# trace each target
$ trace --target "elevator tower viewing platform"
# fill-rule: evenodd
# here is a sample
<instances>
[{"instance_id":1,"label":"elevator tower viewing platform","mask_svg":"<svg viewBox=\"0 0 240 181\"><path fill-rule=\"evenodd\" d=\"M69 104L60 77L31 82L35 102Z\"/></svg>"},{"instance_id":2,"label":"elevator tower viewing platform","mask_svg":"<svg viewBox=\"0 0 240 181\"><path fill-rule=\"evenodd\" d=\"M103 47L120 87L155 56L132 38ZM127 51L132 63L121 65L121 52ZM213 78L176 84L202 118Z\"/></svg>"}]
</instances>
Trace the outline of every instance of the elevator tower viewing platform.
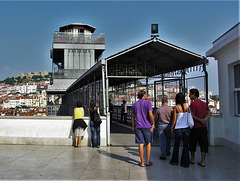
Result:
<instances>
[{"instance_id":1,"label":"elevator tower viewing platform","mask_svg":"<svg viewBox=\"0 0 240 181\"><path fill-rule=\"evenodd\" d=\"M81 76L85 72L89 69L98 61L102 54L105 49L105 34L93 35L96 28L92 26L87 24L77 23L73 23L71 24L60 27L58 32L53 32L53 42L51 51L50 56L52 59L53 84L52 88L56 87L56 90L63 89L63 91L75 80ZM60 86L62 87L57 87L54 85L58 82L57 79L65 79L60 81L65 84Z\"/></svg>"},{"instance_id":2,"label":"elevator tower viewing platform","mask_svg":"<svg viewBox=\"0 0 240 181\"><path fill-rule=\"evenodd\" d=\"M93 34L97 28L87 24L78 23L74 23L63 26L58 29L60 30L53 33L53 42L52 47L50 52L50 56L52 60L52 77L51 86L47 89L49 101L54 104L59 104L63 104L64 100L60 99L57 103L54 103L54 98L52 97L57 97L57 101L60 97L64 97L67 89L70 85L88 70L96 63L99 61L105 49L105 34L99 34L97 35Z\"/></svg>"}]
</instances>

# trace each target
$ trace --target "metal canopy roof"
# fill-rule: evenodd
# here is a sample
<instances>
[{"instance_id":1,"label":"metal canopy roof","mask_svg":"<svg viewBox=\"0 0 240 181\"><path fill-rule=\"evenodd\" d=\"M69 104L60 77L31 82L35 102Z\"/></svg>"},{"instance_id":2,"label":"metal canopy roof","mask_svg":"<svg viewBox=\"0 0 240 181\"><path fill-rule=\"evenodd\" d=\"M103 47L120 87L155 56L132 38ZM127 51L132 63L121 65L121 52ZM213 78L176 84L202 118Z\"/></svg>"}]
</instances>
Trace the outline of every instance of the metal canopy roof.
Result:
<instances>
[{"instance_id":1,"label":"metal canopy roof","mask_svg":"<svg viewBox=\"0 0 240 181\"><path fill-rule=\"evenodd\" d=\"M106 61L108 61L108 65L115 64L131 64L136 63L138 64L147 62L146 63L155 67L155 75L160 75L158 74L170 72L187 68L194 66L203 64L205 62L206 58L200 55L190 51L164 41L157 38L153 38L134 46L106 58Z\"/></svg>"},{"instance_id":2,"label":"metal canopy roof","mask_svg":"<svg viewBox=\"0 0 240 181\"><path fill-rule=\"evenodd\" d=\"M106 58L106 62L108 70L109 86L111 86L127 82L132 80L150 77L179 70L180 70L198 65L205 64L209 61L200 55L185 49L162 40L157 38L152 38L148 40L124 50L117 53ZM69 91L71 89L80 82L85 82L93 80L93 75L97 75L99 79L103 78L100 75L102 70L101 69L102 64L99 62L96 64L68 88ZM123 76L119 76L119 73L114 74L114 71L119 72L118 68L125 65L126 67L126 73L129 69L127 67L128 65L137 67L133 71L135 76L129 76L128 72ZM139 64L140 65L145 67L145 72L139 76L139 73L137 73ZM109 69L112 67L114 69Z\"/></svg>"},{"instance_id":3,"label":"metal canopy roof","mask_svg":"<svg viewBox=\"0 0 240 181\"><path fill-rule=\"evenodd\" d=\"M207 63L207 59L198 54L195 53L157 38L153 38L143 42L106 58L108 68L109 84L110 86L120 84L127 81L123 79L128 77L128 81L145 77L150 77L183 69ZM125 74L121 72L127 72ZM128 76L132 74L134 76ZM127 71L132 71L132 73ZM126 68L123 67L126 65Z\"/></svg>"}]
</instances>

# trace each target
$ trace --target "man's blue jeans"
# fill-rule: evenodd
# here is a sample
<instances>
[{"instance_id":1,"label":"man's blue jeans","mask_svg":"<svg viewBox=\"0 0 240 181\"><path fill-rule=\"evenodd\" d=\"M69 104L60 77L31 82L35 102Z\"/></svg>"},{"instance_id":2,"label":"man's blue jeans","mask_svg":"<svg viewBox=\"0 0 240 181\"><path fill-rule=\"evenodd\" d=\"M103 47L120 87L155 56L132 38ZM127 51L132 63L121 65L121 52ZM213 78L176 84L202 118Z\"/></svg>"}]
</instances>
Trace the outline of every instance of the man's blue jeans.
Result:
<instances>
[{"instance_id":1,"label":"man's blue jeans","mask_svg":"<svg viewBox=\"0 0 240 181\"><path fill-rule=\"evenodd\" d=\"M161 154L160 155L161 157L165 157L170 154L170 146L171 130L171 125L167 124L158 124L158 131L160 147Z\"/></svg>"}]
</instances>

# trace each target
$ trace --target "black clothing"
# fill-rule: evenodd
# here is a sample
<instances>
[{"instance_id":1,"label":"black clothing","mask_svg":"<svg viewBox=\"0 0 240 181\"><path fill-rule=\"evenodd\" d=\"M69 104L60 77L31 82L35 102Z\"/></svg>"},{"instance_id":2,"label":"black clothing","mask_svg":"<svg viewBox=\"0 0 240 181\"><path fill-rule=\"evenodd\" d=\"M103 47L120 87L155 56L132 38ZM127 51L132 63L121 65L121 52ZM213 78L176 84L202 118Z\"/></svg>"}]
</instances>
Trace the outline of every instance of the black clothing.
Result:
<instances>
[{"instance_id":1,"label":"black clothing","mask_svg":"<svg viewBox=\"0 0 240 181\"><path fill-rule=\"evenodd\" d=\"M73 125L73 129L72 127L74 133L74 130L78 128L79 127L83 128L85 130L87 127L87 125L83 119L75 119Z\"/></svg>"}]
</instances>

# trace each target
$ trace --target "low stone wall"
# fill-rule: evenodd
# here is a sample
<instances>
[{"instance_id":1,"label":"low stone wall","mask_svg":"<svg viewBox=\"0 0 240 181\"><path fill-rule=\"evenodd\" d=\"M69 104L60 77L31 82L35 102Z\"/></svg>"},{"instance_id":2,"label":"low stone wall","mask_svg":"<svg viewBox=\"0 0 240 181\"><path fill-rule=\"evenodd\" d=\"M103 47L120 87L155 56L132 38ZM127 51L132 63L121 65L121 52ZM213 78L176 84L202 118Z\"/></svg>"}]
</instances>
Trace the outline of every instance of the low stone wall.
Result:
<instances>
[{"instance_id":1,"label":"low stone wall","mask_svg":"<svg viewBox=\"0 0 240 181\"><path fill-rule=\"evenodd\" d=\"M212 146L223 146L227 148L240 154L240 145L237 143L233 142L233 141L226 138L224 131L225 128L226 130L224 123L225 125L226 120L221 115L215 116L211 116L211 117L209 121L209 128L208 126L209 132L209 145ZM236 125L237 126L240 124Z\"/></svg>"},{"instance_id":2,"label":"low stone wall","mask_svg":"<svg viewBox=\"0 0 240 181\"><path fill-rule=\"evenodd\" d=\"M31 145L35 144L46 145L73 145L74 135L72 129L73 119L69 116L59 116L55 117L0 117L0 144L27 144ZM84 137L81 143L81 146L91 146L91 139L90 122L88 117L84 117L84 121L86 122L88 126ZM103 122L100 127L101 131L101 146L107 146L106 137L106 117L101 117Z\"/></svg>"}]
</instances>

